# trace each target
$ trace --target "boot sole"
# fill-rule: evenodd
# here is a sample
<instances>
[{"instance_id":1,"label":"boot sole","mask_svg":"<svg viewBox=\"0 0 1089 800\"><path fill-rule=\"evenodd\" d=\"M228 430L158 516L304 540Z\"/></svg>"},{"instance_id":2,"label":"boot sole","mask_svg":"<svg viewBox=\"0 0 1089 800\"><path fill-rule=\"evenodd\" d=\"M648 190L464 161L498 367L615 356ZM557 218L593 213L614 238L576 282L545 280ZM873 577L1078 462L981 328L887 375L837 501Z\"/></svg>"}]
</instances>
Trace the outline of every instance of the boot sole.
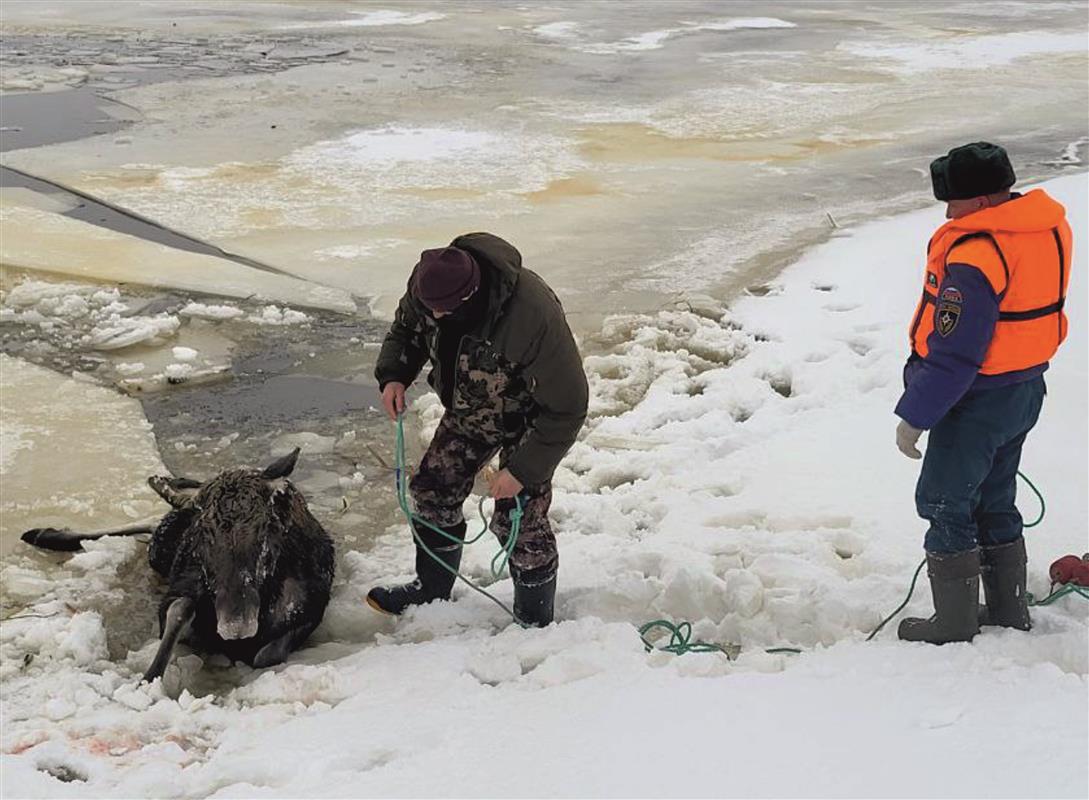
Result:
<instances>
[{"instance_id":1,"label":"boot sole","mask_svg":"<svg viewBox=\"0 0 1089 800\"><path fill-rule=\"evenodd\" d=\"M392 617L398 617L399 615L384 608L368 595L365 599L366 604L376 611L384 615Z\"/></svg>"}]
</instances>

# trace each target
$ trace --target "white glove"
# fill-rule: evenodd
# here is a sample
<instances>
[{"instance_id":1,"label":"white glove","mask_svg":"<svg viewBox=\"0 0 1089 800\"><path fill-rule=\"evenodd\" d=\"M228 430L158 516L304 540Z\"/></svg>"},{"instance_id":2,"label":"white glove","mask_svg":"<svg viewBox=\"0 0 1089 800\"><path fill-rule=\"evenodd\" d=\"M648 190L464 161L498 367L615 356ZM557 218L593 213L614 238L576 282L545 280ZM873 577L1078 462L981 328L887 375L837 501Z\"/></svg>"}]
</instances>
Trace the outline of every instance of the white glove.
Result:
<instances>
[{"instance_id":1,"label":"white glove","mask_svg":"<svg viewBox=\"0 0 1089 800\"><path fill-rule=\"evenodd\" d=\"M896 430L896 443L899 450L906 456L913 459L922 459L922 453L917 449L916 444L924 431L914 427L902 419L898 424Z\"/></svg>"}]
</instances>

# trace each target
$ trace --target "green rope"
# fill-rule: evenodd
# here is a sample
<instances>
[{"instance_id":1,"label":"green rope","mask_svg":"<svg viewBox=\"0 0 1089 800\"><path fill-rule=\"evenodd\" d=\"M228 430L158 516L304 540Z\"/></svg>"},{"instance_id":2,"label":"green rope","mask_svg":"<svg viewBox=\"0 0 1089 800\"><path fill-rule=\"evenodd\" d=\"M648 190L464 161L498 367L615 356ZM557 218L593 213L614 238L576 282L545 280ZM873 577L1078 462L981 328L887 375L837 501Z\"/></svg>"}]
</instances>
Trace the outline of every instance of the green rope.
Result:
<instances>
[{"instance_id":1,"label":"green rope","mask_svg":"<svg viewBox=\"0 0 1089 800\"><path fill-rule=\"evenodd\" d=\"M1028 605L1033 607L1050 605L1061 598L1071 594L1076 594L1086 599L1089 599L1089 589L1073 583L1068 583L1064 584L1059 584L1057 589L1053 586L1051 592L1045 597L1037 601L1031 593L1026 593L1026 598Z\"/></svg>"},{"instance_id":2,"label":"green rope","mask_svg":"<svg viewBox=\"0 0 1089 800\"><path fill-rule=\"evenodd\" d=\"M1089 591L1075 584L1063 584L1057 589L1053 586L1050 594L1037 602L1031 593L1026 593L1027 604L1032 607L1048 605L1069 594L1076 594L1089 600ZM919 575L926 564L925 558L915 570L907 595L898 607L889 615L882 620L879 624L867 637L865 641L870 641L894 618L907 606L914 592ZM1026 475L1018 470L1017 475L1028 485L1038 499L1040 506L1039 516L1031 523L1023 523L1023 527L1028 528L1035 527L1041 523L1046 513L1046 505L1044 497L1040 491Z\"/></svg>"},{"instance_id":3,"label":"green rope","mask_svg":"<svg viewBox=\"0 0 1089 800\"><path fill-rule=\"evenodd\" d=\"M1028 528L1034 527L1040 524L1044 518L1046 511L1046 504L1043 495L1027 476L1018 470L1017 476L1021 478L1029 487L1038 499L1040 506L1040 510L1037 519L1030 523L1023 523L1023 527Z\"/></svg>"},{"instance_id":4,"label":"green rope","mask_svg":"<svg viewBox=\"0 0 1089 800\"><path fill-rule=\"evenodd\" d=\"M865 641L869 642L883 629L885 625L897 616L908 604L914 592L917 580L922 570L926 563L925 558L915 570L907 595L898 607L890 614L881 621L878 625L867 637Z\"/></svg>"},{"instance_id":5,"label":"green rope","mask_svg":"<svg viewBox=\"0 0 1089 800\"><path fill-rule=\"evenodd\" d=\"M510 615L515 622L525 627L508 606L446 563L423 541L417 529L418 524L461 546L478 541L490 529L489 521L484 512L484 498L480 500L478 507L483 523L482 530L471 539L462 540L419 516L412 511L409 498L403 415L399 414L397 418L395 454L395 480L399 505L417 545L434 561L478 593L486 597ZM511 532L491 562L491 573L497 580L508 563L519 536L524 510L520 496L515 496L515 509L510 512Z\"/></svg>"},{"instance_id":6,"label":"green rope","mask_svg":"<svg viewBox=\"0 0 1089 800\"><path fill-rule=\"evenodd\" d=\"M736 656L736 652L731 652L730 648L716 643L698 640L692 641L692 624L685 620L677 624L665 619L657 619L640 626L638 632L646 651L658 650L678 655L682 655L693 652L698 653L720 652L732 661ZM648 639L649 632L656 629L664 630L670 634L669 643L659 647ZM790 647L777 647L764 650L768 654L782 653L800 654L802 650Z\"/></svg>"},{"instance_id":7,"label":"green rope","mask_svg":"<svg viewBox=\"0 0 1089 800\"><path fill-rule=\"evenodd\" d=\"M691 652L705 653L710 652L720 652L731 658L725 647L717 644L698 640L692 642L692 626L690 622L684 621L676 624L664 619L659 619L648 622L638 628L639 635L647 652L657 649L662 651L680 655ZM670 634L669 643L657 648L646 636L650 631L659 628L663 629Z\"/></svg>"}]
</instances>

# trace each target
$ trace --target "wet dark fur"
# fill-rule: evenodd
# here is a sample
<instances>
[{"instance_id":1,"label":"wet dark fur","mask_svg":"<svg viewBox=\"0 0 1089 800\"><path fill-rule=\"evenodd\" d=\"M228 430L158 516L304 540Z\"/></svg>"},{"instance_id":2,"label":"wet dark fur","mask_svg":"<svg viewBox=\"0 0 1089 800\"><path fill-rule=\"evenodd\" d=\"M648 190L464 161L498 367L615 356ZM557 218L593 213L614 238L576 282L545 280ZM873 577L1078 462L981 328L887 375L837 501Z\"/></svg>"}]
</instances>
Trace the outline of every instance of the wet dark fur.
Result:
<instances>
[{"instance_id":1,"label":"wet dark fur","mask_svg":"<svg viewBox=\"0 0 1089 800\"><path fill-rule=\"evenodd\" d=\"M331 538L309 511L301 493L286 479L271 482L256 470L227 470L201 486L190 506L170 511L154 531L147 557L152 568L170 582L159 609L160 636L164 630L167 609L177 598L187 597L195 601L195 616L186 639L201 651L226 654L229 658L251 664L262 647L290 633L288 651L300 646L320 622L329 599L334 569L334 548ZM235 571L251 569L261 602L257 635L246 639L225 640L218 634L215 604L216 591L239 579Z\"/></svg>"}]
</instances>

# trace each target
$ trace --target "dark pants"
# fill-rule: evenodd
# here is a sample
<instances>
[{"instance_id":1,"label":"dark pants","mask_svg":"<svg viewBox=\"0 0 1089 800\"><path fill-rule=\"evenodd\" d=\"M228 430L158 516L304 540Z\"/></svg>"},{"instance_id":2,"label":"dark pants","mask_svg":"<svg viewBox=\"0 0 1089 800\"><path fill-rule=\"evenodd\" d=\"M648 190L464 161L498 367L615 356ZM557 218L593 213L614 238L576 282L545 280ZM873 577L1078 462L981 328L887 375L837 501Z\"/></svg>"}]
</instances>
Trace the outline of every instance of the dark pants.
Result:
<instances>
[{"instance_id":1,"label":"dark pants","mask_svg":"<svg viewBox=\"0 0 1089 800\"><path fill-rule=\"evenodd\" d=\"M443 527L453 527L463 520L462 506L471 492L476 474L499 452L501 468L518 440L509 437L502 441L449 411L443 418L418 469L411 479L409 488L419 516L430 523ZM556 575L558 564L556 541L548 519L552 491L550 482L523 488L523 515L518 540L511 554L509 563L512 576L516 581L530 585L546 582ZM513 498L497 501L491 531L505 544L511 532L511 513L516 505Z\"/></svg>"},{"instance_id":2,"label":"dark pants","mask_svg":"<svg viewBox=\"0 0 1089 800\"><path fill-rule=\"evenodd\" d=\"M925 538L925 550L930 553L947 554L1010 542L1022 536L1022 518L1015 505L1017 473L1023 444L1028 433L1036 424L1046 390L1043 376L1029 381L1005 387L970 392L930 431L921 473L916 490L916 504L919 515L931 523Z\"/></svg>"}]
</instances>

